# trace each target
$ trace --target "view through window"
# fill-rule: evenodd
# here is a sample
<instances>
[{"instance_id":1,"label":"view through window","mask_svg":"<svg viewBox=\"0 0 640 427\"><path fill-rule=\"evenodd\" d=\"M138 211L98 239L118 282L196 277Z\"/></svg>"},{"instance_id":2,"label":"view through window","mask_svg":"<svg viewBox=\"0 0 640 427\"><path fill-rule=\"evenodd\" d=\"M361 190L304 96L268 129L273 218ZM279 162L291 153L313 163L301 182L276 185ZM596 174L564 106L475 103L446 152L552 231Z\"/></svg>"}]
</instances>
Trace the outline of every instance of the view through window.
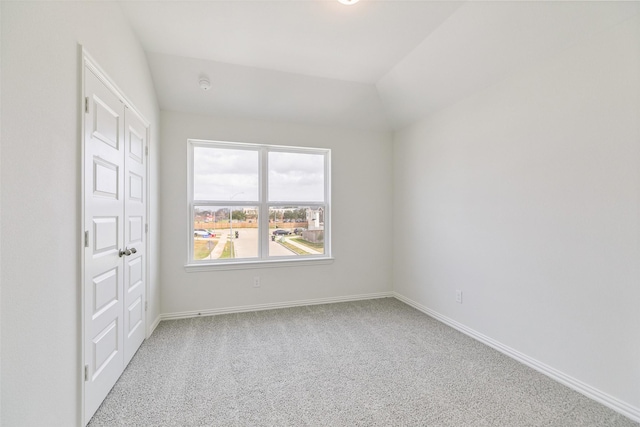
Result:
<instances>
[{"instance_id":1,"label":"view through window","mask_svg":"<svg viewBox=\"0 0 640 427\"><path fill-rule=\"evenodd\" d=\"M190 217L191 241L189 259L191 263L208 263L215 264L242 261L248 261L325 258L329 256L330 163L330 150L303 148L190 140Z\"/></svg>"}]
</instances>

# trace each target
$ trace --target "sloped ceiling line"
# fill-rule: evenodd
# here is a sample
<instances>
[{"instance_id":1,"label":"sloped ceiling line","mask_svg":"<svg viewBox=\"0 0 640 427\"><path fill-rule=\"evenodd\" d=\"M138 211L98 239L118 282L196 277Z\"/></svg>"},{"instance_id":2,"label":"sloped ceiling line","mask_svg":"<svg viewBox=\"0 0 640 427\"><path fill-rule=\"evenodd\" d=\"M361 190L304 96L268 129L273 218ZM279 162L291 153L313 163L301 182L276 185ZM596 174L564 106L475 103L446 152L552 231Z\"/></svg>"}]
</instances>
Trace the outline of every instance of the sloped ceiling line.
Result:
<instances>
[{"instance_id":1,"label":"sloped ceiling line","mask_svg":"<svg viewBox=\"0 0 640 427\"><path fill-rule=\"evenodd\" d=\"M498 2L362 1L352 6L342 6L336 1L271 1L121 2L121 8L146 50L161 109L235 117L247 117L380 131L398 129L466 97L513 74L534 67L566 49L640 12L640 2ZM212 89L204 93L197 86L198 77L204 73L212 79Z\"/></svg>"}]
</instances>

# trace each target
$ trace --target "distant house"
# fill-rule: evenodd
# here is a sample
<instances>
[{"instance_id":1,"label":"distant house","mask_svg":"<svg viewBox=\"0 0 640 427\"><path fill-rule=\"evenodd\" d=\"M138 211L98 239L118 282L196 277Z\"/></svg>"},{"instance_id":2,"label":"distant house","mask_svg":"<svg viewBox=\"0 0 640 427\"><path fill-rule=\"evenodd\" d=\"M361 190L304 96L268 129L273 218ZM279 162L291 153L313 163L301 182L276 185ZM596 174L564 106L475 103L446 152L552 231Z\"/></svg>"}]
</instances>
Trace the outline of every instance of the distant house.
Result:
<instances>
[{"instance_id":1,"label":"distant house","mask_svg":"<svg viewBox=\"0 0 640 427\"><path fill-rule=\"evenodd\" d=\"M306 215L306 219L308 223L308 230L324 230L324 212L323 208L314 209L312 208L307 208Z\"/></svg>"}]
</instances>

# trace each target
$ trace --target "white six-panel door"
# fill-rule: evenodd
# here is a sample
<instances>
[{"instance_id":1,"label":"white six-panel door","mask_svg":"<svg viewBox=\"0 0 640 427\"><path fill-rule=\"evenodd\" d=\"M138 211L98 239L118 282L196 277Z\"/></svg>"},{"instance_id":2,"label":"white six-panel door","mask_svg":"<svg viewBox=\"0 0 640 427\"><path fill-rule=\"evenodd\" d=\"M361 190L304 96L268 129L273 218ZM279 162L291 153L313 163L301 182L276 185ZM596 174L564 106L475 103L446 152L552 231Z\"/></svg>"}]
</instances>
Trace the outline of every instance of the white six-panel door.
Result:
<instances>
[{"instance_id":1,"label":"white six-panel door","mask_svg":"<svg viewBox=\"0 0 640 427\"><path fill-rule=\"evenodd\" d=\"M147 129L143 121L130 109L125 108L125 154L124 158L125 174L125 195L124 241L125 247L133 253L125 257L124 284L124 357L125 366L129 362L145 338L144 316L145 296L145 275L146 249L145 245L146 187L146 179L145 148L147 144Z\"/></svg>"},{"instance_id":2,"label":"white six-panel door","mask_svg":"<svg viewBox=\"0 0 640 427\"><path fill-rule=\"evenodd\" d=\"M145 245L146 203L146 162L147 126L98 75L91 67L85 66L84 152L84 220L85 240L84 263L84 330L83 343L85 368L84 409L84 423L88 422L113 386L145 338L145 297L146 249Z\"/></svg>"}]
</instances>

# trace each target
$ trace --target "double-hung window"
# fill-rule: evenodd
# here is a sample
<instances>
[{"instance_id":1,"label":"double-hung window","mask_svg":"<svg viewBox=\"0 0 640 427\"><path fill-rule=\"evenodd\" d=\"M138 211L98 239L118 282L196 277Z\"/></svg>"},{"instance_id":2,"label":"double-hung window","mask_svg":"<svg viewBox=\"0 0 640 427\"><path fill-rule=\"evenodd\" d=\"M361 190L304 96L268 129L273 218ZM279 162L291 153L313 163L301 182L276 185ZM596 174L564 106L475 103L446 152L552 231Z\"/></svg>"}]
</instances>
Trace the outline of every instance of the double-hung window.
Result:
<instances>
[{"instance_id":1,"label":"double-hung window","mask_svg":"<svg viewBox=\"0 0 640 427\"><path fill-rule=\"evenodd\" d=\"M326 259L330 258L330 150L325 149L193 140L188 140L188 181L189 243L188 266L220 265Z\"/></svg>"}]
</instances>

